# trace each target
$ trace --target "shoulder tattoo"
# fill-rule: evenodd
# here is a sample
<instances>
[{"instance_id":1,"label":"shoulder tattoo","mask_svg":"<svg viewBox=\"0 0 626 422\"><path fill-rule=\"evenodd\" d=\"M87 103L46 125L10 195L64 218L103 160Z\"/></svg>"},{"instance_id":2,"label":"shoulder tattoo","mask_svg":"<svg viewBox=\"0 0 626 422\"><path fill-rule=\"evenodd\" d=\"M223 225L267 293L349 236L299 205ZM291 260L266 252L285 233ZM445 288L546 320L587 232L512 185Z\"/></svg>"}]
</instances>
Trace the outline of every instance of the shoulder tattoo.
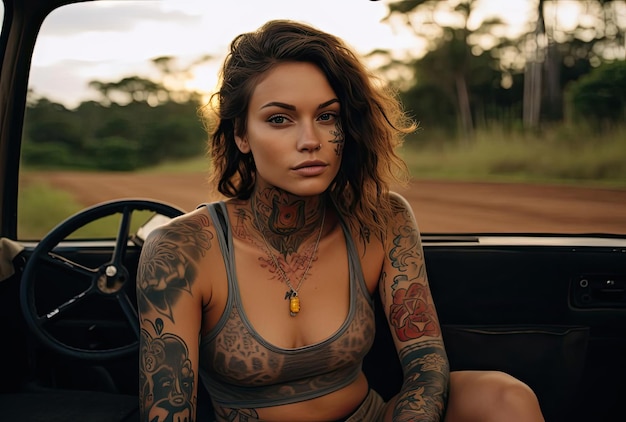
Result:
<instances>
[{"instance_id":1,"label":"shoulder tattoo","mask_svg":"<svg viewBox=\"0 0 626 422\"><path fill-rule=\"evenodd\" d=\"M183 292L191 295L191 287L196 278L198 262L211 247L214 235L208 229L211 220L205 215L196 215L187 219L173 222L165 228L157 229L150 237L144 246L138 269L137 278L138 303L140 309L147 309L151 306L160 314L173 321L172 307Z\"/></svg>"}]
</instances>

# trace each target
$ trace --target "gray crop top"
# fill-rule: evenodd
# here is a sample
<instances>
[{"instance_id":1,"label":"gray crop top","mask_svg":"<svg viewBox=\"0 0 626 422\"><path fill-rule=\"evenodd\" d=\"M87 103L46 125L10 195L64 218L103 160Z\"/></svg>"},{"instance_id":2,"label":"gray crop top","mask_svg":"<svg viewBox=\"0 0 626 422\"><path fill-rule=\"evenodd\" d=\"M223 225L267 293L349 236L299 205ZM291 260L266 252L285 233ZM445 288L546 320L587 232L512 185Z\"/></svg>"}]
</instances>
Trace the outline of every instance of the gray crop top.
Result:
<instances>
[{"instance_id":1,"label":"gray crop top","mask_svg":"<svg viewBox=\"0 0 626 422\"><path fill-rule=\"evenodd\" d=\"M241 302L235 270L231 231L225 203L206 204L215 226L227 273L229 293L225 310L215 327L200 339L200 376L215 403L223 407L235 408L267 407L293 403L319 397L347 386L357 378L361 370L363 358L372 346L375 330L373 302L366 287L356 248L345 223L341 222L347 246L350 281L350 305L347 318L338 330L326 340L307 346L291 349L277 347L265 341L254 329L247 318ZM220 362L213 367L212 362Z\"/></svg>"}]
</instances>

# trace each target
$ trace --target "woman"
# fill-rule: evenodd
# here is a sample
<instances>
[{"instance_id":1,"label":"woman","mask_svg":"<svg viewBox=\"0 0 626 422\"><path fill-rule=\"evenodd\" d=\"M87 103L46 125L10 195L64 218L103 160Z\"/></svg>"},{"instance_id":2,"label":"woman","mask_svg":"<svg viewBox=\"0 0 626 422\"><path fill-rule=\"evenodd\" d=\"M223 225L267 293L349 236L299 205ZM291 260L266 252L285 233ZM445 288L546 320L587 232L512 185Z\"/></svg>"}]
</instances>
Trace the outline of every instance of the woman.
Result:
<instances>
[{"instance_id":1,"label":"woman","mask_svg":"<svg viewBox=\"0 0 626 422\"><path fill-rule=\"evenodd\" d=\"M371 76L343 41L309 26L289 21L270 21L256 32L239 35L233 42L221 74L221 87L212 100L216 117L211 120L209 151L214 185L227 200L202 206L154 231L144 245L138 273L138 294L142 333L140 364L140 395L143 421L196 420L198 385L201 380L209 391L218 421L433 420L475 420L542 420L536 397L526 385L500 372L450 372L434 304L429 289L418 228L409 204L389 186L406 180L406 168L395 152L405 134L415 129L391 94ZM398 395L386 404L369 386L360 366L374 338L374 314L371 297L378 290L404 372L404 382Z\"/></svg>"}]
</instances>

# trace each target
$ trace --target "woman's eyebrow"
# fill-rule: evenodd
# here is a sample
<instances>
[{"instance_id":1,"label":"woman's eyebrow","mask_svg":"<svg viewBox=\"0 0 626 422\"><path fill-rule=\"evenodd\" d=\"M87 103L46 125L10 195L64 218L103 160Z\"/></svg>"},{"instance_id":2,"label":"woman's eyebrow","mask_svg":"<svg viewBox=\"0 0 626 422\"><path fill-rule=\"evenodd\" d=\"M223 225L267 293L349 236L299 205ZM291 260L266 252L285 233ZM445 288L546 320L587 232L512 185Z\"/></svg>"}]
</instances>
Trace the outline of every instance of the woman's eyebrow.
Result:
<instances>
[{"instance_id":1,"label":"woman's eyebrow","mask_svg":"<svg viewBox=\"0 0 626 422\"><path fill-rule=\"evenodd\" d=\"M288 110L295 111L296 107L293 105L285 103L272 101L274 102L269 102L260 107L262 108L261 109L269 107L276 107L283 108ZM321 109L326 107L334 103L339 103L339 100L336 98L334 98L330 100L320 104L317 109Z\"/></svg>"},{"instance_id":2,"label":"woman's eyebrow","mask_svg":"<svg viewBox=\"0 0 626 422\"><path fill-rule=\"evenodd\" d=\"M261 109L274 106L277 107L286 109L294 111L296 110L296 106L280 102L269 102L260 107L262 108Z\"/></svg>"},{"instance_id":3,"label":"woman's eyebrow","mask_svg":"<svg viewBox=\"0 0 626 422\"><path fill-rule=\"evenodd\" d=\"M321 109L326 107L334 103L339 103L339 100L336 98L334 98L330 100L323 103L318 106L318 109Z\"/></svg>"}]
</instances>

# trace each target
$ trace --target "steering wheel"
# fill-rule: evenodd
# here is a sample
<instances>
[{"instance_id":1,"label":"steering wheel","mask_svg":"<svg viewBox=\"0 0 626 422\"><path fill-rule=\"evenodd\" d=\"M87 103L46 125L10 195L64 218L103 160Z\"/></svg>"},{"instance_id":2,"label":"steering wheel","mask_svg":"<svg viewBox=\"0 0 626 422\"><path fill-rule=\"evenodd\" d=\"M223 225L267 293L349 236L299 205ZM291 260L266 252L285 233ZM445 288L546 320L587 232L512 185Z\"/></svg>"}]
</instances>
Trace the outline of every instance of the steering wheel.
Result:
<instances>
[{"instance_id":1,"label":"steering wheel","mask_svg":"<svg viewBox=\"0 0 626 422\"><path fill-rule=\"evenodd\" d=\"M132 240L129 234L132 211L150 211L163 216L171 218L181 215L184 211L171 205L150 200L138 199L125 199L101 203L81 211L66 219L49 232L34 249L25 266L20 286L20 303L27 325L38 339L46 346L68 357L89 360L110 360L128 356L138 350L140 330L137 310L134 302L131 298L134 293L135 283L124 264L128 245ZM86 305L86 300L101 302L106 300L116 302L121 308L123 314L122 323L133 331L134 335L122 342L123 344L108 348L96 348L71 345L52 329L53 324L59 321L60 317L76 311L79 304ZM95 268L91 268L63 257L53 250L72 233L92 222L121 212L121 218L111 258L105 263ZM87 287L76 293L71 293L71 297L59 299L59 304L43 312L37 309L36 281L43 267L52 268L69 273L70 279L84 279ZM53 280L58 286L57 291L62 292L64 288L62 280ZM142 242L134 242L141 248Z\"/></svg>"}]
</instances>

